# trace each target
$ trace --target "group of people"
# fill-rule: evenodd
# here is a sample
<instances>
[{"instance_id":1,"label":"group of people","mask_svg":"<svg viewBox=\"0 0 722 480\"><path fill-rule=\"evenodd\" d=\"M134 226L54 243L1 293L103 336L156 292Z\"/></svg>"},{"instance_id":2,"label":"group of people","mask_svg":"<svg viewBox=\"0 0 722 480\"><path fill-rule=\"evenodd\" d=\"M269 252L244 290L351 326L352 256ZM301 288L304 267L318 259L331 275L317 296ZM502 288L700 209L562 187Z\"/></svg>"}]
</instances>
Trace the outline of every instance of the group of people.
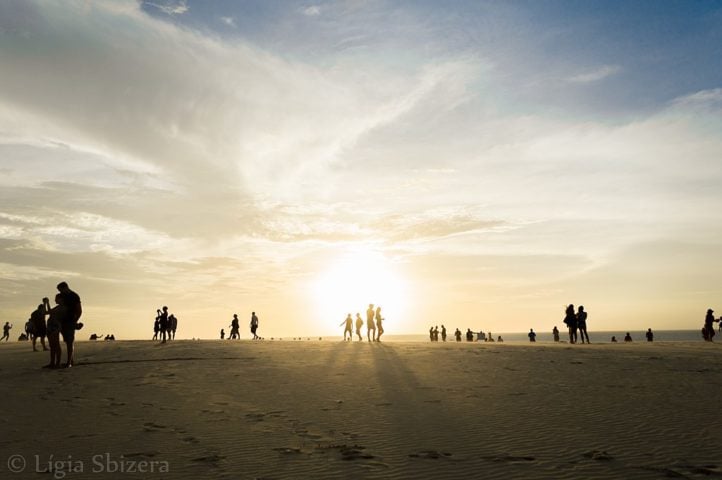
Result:
<instances>
[{"instance_id":1,"label":"group of people","mask_svg":"<svg viewBox=\"0 0 722 480\"><path fill-rule=\"evenodd\" d=\"M161 339L161 343L166 343L167 340L174 340L178 324L178 320L173 313L169 315L167 306L163 306L162 309L157 309L157 314L154 323L154 334L152 339L155 340Z\"/></svg>"},{"instance_id":2,"label":"group of people","mask_svg":"<svg viewBox=\"0 0 722 480\"><path fill-rule=\"evenodd\" d=\"M482 331L476 332L472 331L469 327L464 335L467 342L479 341L490 342L495 342L495 341L491 332L486 333ZM447 336L447 328L442 323L440 331L438 326L432 326L429 330L429 338L431 342L438 342L440 337L442 342L446 342ZM454 333L455 342L462 342L462 332L457 327ZM499 335L496 342L502 342L505 340ZM476 334L476 340L474 337Z\"/></svg>"},{"instance_id":3,"label":"group of people","mask_svg":"<svg viewBox=\"0 0 722 480\"><path fill-rule=\"evenodd\" d=\"M257 334L259 325L259 319L254 310L251 315L251 319L249 325L251 333L253 336L252 340L262 340L262 338ZM230 332L229 339L240 339L239 326L239 320L237 314L233 314L233 318L229 327L231 329ZM226 334L224 329L221 329L220 334L221 340L225 339Z\"/></svg>"},{"instance_id":4,"label":"group of people","mask_svg":"<svg viewBox=\"0 0 722 480\"><path fill-rule=\"evenodd\" d=\"M74 362L74 349L75 331L80 329L84 326L79 320L82 314L82 307L79 295L70 289L66 282L61 282L56 287L58 291L54 298L55 306L51 306L49 298L45 297L32 313L25 326L25 334L20 336L32 340L33 351L38 351L36 345L39 338L43 351L50 351L50 362L42 368L56 369L61 367L62 349L60 342L61 335L66 345L67 355L66 363L62 367L67 368L72 367ZM12 324L6 322L3 328L3 336L0 340L8 341ZM46 336L48 340L49 349L45 343Z\"/></svg>"},{"instance_id":5,"label":"group of people","mask_svg":"<svg viewBox=\"0 0 722 480\"><path fill-rule=\"evenodd\" d=\"M569 343L574 344L580 339L582 344L590 342L587 330L587 313L581 305L578 308L576 312L573 304L569 304L566 308L563 321L567 326L569 337ZM553 329L554 340L558 342L559 340L559 332L556 326Z\"/></svg>"},{"instance_id":6,"label":"group of people","mask_svg":"<svg viewBox=\"0 0 722 480\"><path fill-rule=\"evenodd\" d=\"M370 343L371 341L380 342L380 339L384 332L383 325L385 319L381 316L381 307L379 306L374 309L374 304L370 304L366 312L367 339ZM359 313L356 314L355 323L350 312L340 326L344 326L343 341L353 341L354 326L358 341L363 341L361 330L364 326L364 322Z\"/></svg>"}]
</instances>

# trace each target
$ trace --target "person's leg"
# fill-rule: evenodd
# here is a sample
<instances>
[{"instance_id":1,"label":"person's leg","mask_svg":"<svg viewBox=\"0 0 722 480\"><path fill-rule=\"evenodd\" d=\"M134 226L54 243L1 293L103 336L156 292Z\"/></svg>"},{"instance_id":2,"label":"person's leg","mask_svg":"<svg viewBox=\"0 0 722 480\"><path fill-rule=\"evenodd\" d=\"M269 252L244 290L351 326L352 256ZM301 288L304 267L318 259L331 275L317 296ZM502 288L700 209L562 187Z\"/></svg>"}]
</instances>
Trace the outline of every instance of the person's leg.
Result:
<instances>
[{"instance_id":1,"label":"person's leg","mask_svg":"<svg viewBox=\"0 0 722 480\"><path fill-rule=\"evenodd\" d=\"M73 360L74 354L74 340L68 340L70 341L66 341L67 353L67 358L66 367L71 367L73 364L74 358Z\"/></svg>"}]
</instances>

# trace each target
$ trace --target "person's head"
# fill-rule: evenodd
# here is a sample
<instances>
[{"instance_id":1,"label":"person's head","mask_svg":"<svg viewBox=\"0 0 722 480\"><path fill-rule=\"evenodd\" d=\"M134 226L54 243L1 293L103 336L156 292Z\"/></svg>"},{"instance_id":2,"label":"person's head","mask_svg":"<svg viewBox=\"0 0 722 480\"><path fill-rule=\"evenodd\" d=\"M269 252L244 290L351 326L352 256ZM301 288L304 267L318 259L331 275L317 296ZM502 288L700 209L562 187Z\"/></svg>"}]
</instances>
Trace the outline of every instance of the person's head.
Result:
<instances>
[{"instance_id":1,"label":"person's head","mask_svg":"<svg viewBox=\"0 0 722 480\"><path fill-rule=\"evenodd\" d=\"M253 310L252 315L255 315L255 311L254 312Z\"/></svg>"},{"instance_id":2,"label":"person's head","mask_svg":"<svg viewBox=\"0 0 722 480\"><path fill-rule=\"evenodd\" d=\"M168 307L167 306L163 306L162 309L165 313L166 312L168 311Z\"/></svg>"},{"instance_id":3,"label":"person's head","mask_svg":"<svg viewBox=\"0 0 722 480\"><path fill-rule=\"evenodd\" d=\"M56 294L54 300L56 304L61 305L63 304L63 298L62 294L58 293L60 294Z\"/></svg>"},{"instance_id":4,"label":"person's head","mask_svg":"<svg viewBox=\"0 0 722 480\"><path fill-rule=\"evenodd\" d=\"M237 314L234 314L233 317L236 318L237 318Z\"/></svg>"},{"instance_id":5,"label":"person's head","mask_svg":"<svg viewBox=\"0 0 722 480\"><path fill-rule=\"evenodd\" d=\"M578 308L579 313L580 312L583 312L584 311L584 307L580 305Z\"/></svg>"},{"instance_id":6,"label":"person's head","mask_svg":"<svg viewBox=\"0 0 722 480\"><path fill-rule=\"evenodd\" d=\"M61 293L65 293L69 291L70 290L68 285L67 282L63 281L56 285L57 290L61 292Z\"/></svg>"},{"instance_id":7,"label":"person's head","mask_svg":"<svg viewBox=\"0 0 722 480\"><path fill-rule=\"evenodd\" d=\"M714 313L714 309L713 311L711 308L707 310L707 313L710 314Z\"/></svg>"}]
</instances>

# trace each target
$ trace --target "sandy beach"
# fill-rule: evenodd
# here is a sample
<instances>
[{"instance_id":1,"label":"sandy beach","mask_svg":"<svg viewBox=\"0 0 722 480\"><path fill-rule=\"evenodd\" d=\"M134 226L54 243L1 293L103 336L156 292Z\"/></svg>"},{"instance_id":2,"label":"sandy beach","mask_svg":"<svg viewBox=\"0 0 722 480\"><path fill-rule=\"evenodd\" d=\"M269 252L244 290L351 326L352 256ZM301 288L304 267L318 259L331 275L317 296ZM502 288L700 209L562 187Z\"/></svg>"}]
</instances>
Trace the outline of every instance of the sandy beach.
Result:
<instances>
[{"instance_id":1,"label":"sandy beach","mask_svg":"<svg viewBox=\"0 0 722 480\"><path fill-rule=\"evenodd\" d=\"M29 344L0 344L0 383L4 396L0 445L2 478L478 478L706 478L722 476L721 375L722 348L715 344L668 343L620 345L397 343L178 341L164 345L144 341L79 343L75 368L52 371L39 368L47 361L45 353L32 353Z\"/></svg>"}]
</instances>

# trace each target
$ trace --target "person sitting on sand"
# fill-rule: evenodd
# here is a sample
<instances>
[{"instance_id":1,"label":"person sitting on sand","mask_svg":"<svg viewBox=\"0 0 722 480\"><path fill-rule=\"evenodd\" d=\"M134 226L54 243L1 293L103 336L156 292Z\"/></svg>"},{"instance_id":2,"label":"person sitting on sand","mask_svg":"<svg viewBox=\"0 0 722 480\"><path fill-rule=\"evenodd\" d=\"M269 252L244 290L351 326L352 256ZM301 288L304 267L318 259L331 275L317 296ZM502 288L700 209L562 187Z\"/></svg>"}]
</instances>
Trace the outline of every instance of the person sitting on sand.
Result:
<instances>
[{"instance_id":1,"label":"person sitting on sand","mask_svg":"<svg viewBox=\"0 0 722 480\"><path fill-rule=\"evenodd\" d=\"M363 339L362 337L361 330L363 326L363 321L361 317L360 318L360 313L357 312L355 322L355 328L356 334L358 338L358 341L362 341Z\"/></svg>"},{"instance_id":2,"label":"person sitting on sand","mask_svg":"<svg viewBox=\"0 0 722 480\"><path fill-rule=\"evenodd\" d=\"M353 338L353 321L352 317L349 312L344 321L341 322L340 326L345 326L343 337L343 341L347 341L347 333L348 335L348 341L351 341Z\"/></svg>"},{"instance_id":3,"label":"person sitting on sand","mask_svg":"<svg viewBox=\"0 0 722 480\"><path fill-rule=\"evenodd\" d=\"M376 333L375 316L374 305L369 303L369 307L366 312L367 316L367 340L370 342L376 340Z\"/></svg>"},{"instance_id":4,"label":"person sitting on sand","mask_svg":"<svg viewBox=\"0 0 722 480\"><path fill-rule=\"evenodd\" d=\"M617 343L617 340L615 336L612 336L611 338L611 342L613 343Z\"/></svg>"},{"instance_id":5,"label":"person sitting on sand","mask_svg":"<svg viewBox=\"0 0 722 480\"><path fill-rule=\"evenodd\" d=\"M455 331L455 339L457 342L461 342L462 340L462 332L457 328Z\"/></svg>"},{"instance_id":6,"label":"person sitting on sand","mask_svg":"<svg viewBox=\"0 0 722 480\"><path fill-rule=\"evenodd\" d=\"M553 337L555 342L559 342L560 338L559 331L557 327L558 326L554 326L552 331Z\"/></svg>"},{"instance_id":7,"label":"person sitting on sand","mask_svg":"<svg viewBox=\"0 0 722 480\"><path fill-rule=\"evenodd\" d=\"M624 342L631 342L633 341L631 336L629 332L627 332L624 338Z\"/></svg>"},{"instance_id":8,"label":"person sitting on sand","mask_svg":"<svg viewBox=\"0 0 722 480\"><path fill-rule=\"evenodd\" d=\"M384 318L381 315L381 308L380 306L376 308L375 317L377 330L377 334L376 341L378 342L384 332L383 325Z\"/></svg>"},{"instance_id":9,"label":"person sitting on sand","mask_svg":"<svg viewBox=\"0 0 722 480\"><path fill-rule=\"evenodd\" d=\"M578 311L576 315L578 328L579 330L579 335L581 339L581 343L584 344L586 339L586 344L590 343L587 331L587 326L586 322L587 318L587 312L585 311L583 306L579 306Z\"/></svg>"},{"instance_id":10,"label":"person sitting on sand","mask_svg":"<svg viewBox=\"0 0 722 480\"><path fill-rule=\"evenodd\" d=\"M7 321L3 327L3 335L1 339L0 337L0 341L4 340L7 342L9 338L9 333L13 326L13 325L8 322Z\"/></svg>"},{"instance_id":11,"label":"person sitting on sand","mask_svg":"<svg viewBox=\"0 0 722 480\"><path fill-rule=\"evenodd\" d=\"M536 334L533 330L534 329L530 329L530 332L528 333L529 341L533 343L535 342Z\"/></svg>"},{"instance_id":12,"label":"person sitting on sand","mask_svg":"<svg viewBox=\"0 0 722 480\"><path fill-rule=\"evenodd\" d=\"M654 336L653 332L652 332L651 328L649 328L645 335L648 342L653 342Z\"/></svg>"},{"instance_id":13,"label":"person sitting on sand","mask_svg":"<svg viewBox=\"0 0 722 480\"><path fill-rule=\"evenodd\" d=\"M54 298L56 306L51 308L47 297L43 299L45 312L47 312L49 316L47 323L47 335L50 348L50 359L49 363L42 368L50 368L54 369L60 367L62 352L60 341L60 335L62 327L63 318L68 314L67 310L63 303L65 298L59 293Z\"/></svg>"},{"instance_id":14,"label":"person sitting on sand","mask_svg":"<svg viewBox=\"0 0 722 480\"><path fill-rule=\"evenodd\" d=\"M499 343L503 343L503 338L500 336L498 336L497 342Z\"/></svg>"}]
</instances>

